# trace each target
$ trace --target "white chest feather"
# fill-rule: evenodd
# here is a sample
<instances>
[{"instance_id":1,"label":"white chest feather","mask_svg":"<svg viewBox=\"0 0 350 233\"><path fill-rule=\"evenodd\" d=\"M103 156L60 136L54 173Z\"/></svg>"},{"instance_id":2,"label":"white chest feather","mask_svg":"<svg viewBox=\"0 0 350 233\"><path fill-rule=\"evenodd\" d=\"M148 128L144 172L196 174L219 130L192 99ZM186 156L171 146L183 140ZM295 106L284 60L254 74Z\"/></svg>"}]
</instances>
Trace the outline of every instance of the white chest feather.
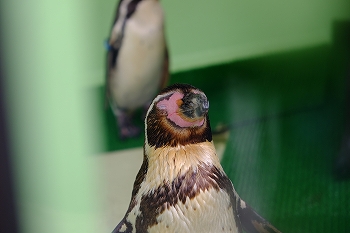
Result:
<instances>
[{"instance_id":1,"label":"white chest feather","mask_svg":"<svg viewBox=\"0 0 350 233\"><path fill-rule=\"evenodd\" d=\"M164 232L182 233L203 232L226 232L237 233L238 231L236 227L235 219L233 215L233 211L228 194L223 191L216 191L215 188L201 193L191 200L188 198L184 204L180 202L176 205L171 207L160 215L157 217L158 224L149 228L149 233Z\"/></svg>"},{"instance_id":2,"label":"white chest feather","mask_svg":"<svg viewBox=\"0 0 350 233\"><path fill-rule=\"evenodd\" d=\"M184 204L180 201L175 205L168 208L157 217L157 223L147 229L147 233L185 233L204 232L202 233L225 232L237 233L239 232L236 225L233 208L231 204L229 195L223 190L218 191L214 189L210 189L206 191L202 191L194 198L190 200L188 197ZM139 209L140 205L136 205L127 217L127 221L133 224L135 224L137 216L140 214ZM135 233L136 229L134 229Z\"/></svg>"},{"instance_id":3,"label":"white chest feather","mask_svg":"<svg viewBox=\"0 0 350 233\"><path fill-rule=\"evenodd\" d=\"M128 214L126 220L136 227L138 218L143 219L145 227L143 230L151 233L162 232L182 233L193 232L227 232L238 233L233 209L236 204L231 201L232 196L227 192L234 192L233 188L228 190L231 184L230 180L226 187L219 187L218 183L221 175L223 175L219 161L216 156L214 147L211 142L197 143L199 144L173 148L169 147L155 150L146 145L145 148L146 154L150 152L148 171L135 197L135 205ZM198 162L200 161L206 161L210 166ZM212 172L210 168L218 167Z\"/></svg>"}]
</instances>

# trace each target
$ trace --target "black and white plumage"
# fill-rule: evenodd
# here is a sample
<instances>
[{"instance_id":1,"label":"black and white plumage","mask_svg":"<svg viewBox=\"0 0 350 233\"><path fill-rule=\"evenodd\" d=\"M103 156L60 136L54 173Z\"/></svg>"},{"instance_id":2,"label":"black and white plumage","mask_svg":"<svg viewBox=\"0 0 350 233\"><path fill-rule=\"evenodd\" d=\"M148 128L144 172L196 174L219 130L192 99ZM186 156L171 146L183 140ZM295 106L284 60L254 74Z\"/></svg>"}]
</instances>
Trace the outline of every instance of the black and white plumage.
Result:
<instances>
[{"instance_id":1,"label":"black and white plumage","mask_svg":"<svg viewBox=\"0 0 350 233\"><path fill-rule=\"evenodd\" d=\"M116 118L120 133L121 138L133 137L139 134L140 130L132 123L132 117L135 110L143 107L147 109L150 103L160 89L166 87L168 76L168 55L165 37L163 10L158 0L120 0L117 8L116 15L108 43L106 93L111 108Z\"/></svg>"},{"instance_id":2,"label":"black and white plumage","mask_svg":"<svg viewBox=\"0 0 350 233\"><path fill-rule=\"evenodd\" d=\"M150 106L145 119L145 138L143 163L136 177L129 207L124 217L112 233L175 232L183 233L192 232L227 232L240 233L244 231L251 233L274 233L281 232L260 216L240 198L221 166L214 147L208 115L209 103L204 93L195 87L185 84L175 84L165 89L155 98Z\"/></svg>"}]
</instances>

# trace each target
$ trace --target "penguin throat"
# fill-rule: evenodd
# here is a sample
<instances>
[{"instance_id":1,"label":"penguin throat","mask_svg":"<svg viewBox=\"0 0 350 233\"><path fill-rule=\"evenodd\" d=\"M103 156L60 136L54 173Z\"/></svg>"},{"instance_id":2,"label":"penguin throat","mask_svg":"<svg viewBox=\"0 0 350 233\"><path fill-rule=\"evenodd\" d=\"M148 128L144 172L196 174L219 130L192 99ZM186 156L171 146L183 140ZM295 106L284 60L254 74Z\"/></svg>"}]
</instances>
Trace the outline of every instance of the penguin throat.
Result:
<instances>
[{"instance_id":1,"label":"penguin throat","mask_svg":"<svg viewBox=\"0 0 350 233\"><path fill-rule=\"evenodd\" d=\"M194 127L203 125L204 121L204 118L197 120L193 120L189 121L183 118L178 105L178 101L182 99L184 95L182 93L176 92L168 99L164 99L158 102L157 107L162 110L165 110L167 113L167 118L171 121L178 126L183 128L188 127Z\"/></svg>"},{"instance_id":2,"label":"penguin throat","mask_svg":"<svg viewBox=\"0 0 350 233\"><path fill-rule=\"evenodd\" d=\"M165 183L171 183L178 177L187 177L186 174L197 173L200 168L207 167L214 167L222 171L219 158L217 157L215 148L212 142L207 141L205 142L183 146L170 147L169 146L158 148L145 144L144 152L147 156L147 166L148 166L146 178L147 187L150 189L155 189ZM201 176L197 176L197 180L201 178Z\"/></svg>"}]
</instances>

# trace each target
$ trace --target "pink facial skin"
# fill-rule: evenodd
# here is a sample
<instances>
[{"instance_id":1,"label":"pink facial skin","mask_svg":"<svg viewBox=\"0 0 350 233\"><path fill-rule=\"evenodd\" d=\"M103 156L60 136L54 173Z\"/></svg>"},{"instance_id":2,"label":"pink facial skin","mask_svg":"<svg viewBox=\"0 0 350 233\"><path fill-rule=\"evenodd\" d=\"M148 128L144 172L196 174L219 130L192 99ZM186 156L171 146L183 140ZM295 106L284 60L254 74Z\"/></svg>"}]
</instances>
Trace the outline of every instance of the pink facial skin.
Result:
<instances>
[{"instance_id":1,"label":"pink facial skin","mask_svg":"<svg viewBox=\"0 0 350 233\"><path fill-rule=\"evenodd\" d=\"M169 100L165 99L157 103L157 107L160 109L168 111L167 112L167 118L173 122L177 125L181 127L192 127L199 126L203 125L205 119L201 119L196 121L188 121L182 118L180 114L178 113L179 109L179 107L177 103L177 101L182 99L184 95L182 93L176 92L168 99Z\"/></svg>"}]
</instances>

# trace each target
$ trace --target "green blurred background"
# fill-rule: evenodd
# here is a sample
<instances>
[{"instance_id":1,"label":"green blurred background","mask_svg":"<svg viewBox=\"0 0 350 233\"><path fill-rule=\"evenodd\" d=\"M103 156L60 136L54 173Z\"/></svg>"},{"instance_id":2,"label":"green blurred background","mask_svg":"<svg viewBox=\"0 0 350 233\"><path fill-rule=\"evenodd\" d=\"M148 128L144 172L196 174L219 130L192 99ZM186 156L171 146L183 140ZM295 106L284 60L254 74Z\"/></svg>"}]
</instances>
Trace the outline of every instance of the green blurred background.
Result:
<instances>
[{"instance_id":1,"label":"green blurred background","mask_svg":"<svg viewBox=\"0 0 350 233\"><path fill-rule=\"evenodd\" d=\"M286 232L322 232L300 228L301 222L308 219L316 224L330 218L327 211L335 213L331 219L335 221L349 216L346 196L350 195L348 185L335 183L322 172L332 160L341 131L343 66L338 63L344 55L339 51L334 50L334 26L336 22L350 20L350 1L346 0L247 1L225 0L219 2L204 0L199 2L194 0L178 1L162 0L166 16L166 29L171 62L172 82L187 82L198 86L206 92L211 102L210 112L214 127L219 124L233 124L237 129L231 135L223 163L228 174L244 198L259 210L270 213L268 217ZM5 94L7 103L16 198L21 232L97 232L100 208L95 167L90 157L105 151L142 145L142 136L121 146L115 142L116 137L110 114L103 110L103 94L105 59L103 42L108 36L117 1L55 1L34 0L26 1L0 1L3 62L5 66ZM324 178L299 206L305 208L294 211L292 216L287 210L295 208L289 202L289 191L272 192L278 185L285 184L289 187L303 181L303 177L275 171L295 166L296 174L300 174L300 165L307 163L312 164L315 157L322 164L314 169L305 168L306 175L320 176ZM341 210L337 209L337 203L319 213L323 218L315 219L311 213L319 210L307 208L307 204L319 206L339 196L345 204ZM252 184L249 190L240 182L246 165L246 182ZM268 208L260 198L258 193L271 199L265 203L273 203L273 208ZM325 232L346 232L341 228L332 231L332 225L326 225ZM301 155L316 155L306 162L297 159ZM257 178L274 187L260 188ZM257 172L254 177L248 172L261 169L273 173ZM262 164L255 162L262 158L250 156L261 154L265 156ZM237 155L251 155L243 158L231 156L231 152ZM320 196L320 192L326 189L328 197ZM346 191L340 194L332 193L333 189ZM318 131L320 124L330 127ZM302 188L294 196L303 196ZM331 148L326 147L329 137ZM308 115L300 118L296 113ZM298 126L306 131L298 132ZM300 226L293 230L294 223Z\"/></svg>"}]
</instances>

